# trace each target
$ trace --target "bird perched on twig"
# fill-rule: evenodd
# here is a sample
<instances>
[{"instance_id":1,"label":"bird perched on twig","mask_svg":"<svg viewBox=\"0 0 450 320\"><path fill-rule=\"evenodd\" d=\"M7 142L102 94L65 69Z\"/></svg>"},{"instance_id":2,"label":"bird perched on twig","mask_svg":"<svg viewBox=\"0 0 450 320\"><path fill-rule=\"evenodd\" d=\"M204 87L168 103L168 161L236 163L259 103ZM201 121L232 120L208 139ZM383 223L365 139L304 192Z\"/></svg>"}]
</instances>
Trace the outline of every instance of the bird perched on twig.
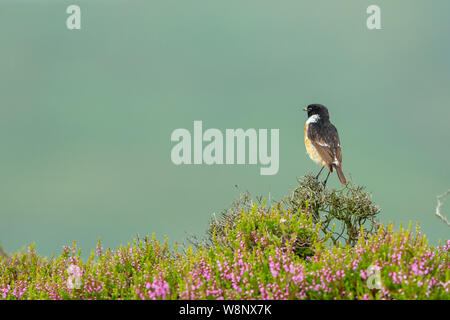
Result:
<instances>
[{"instance_id":1,"label":"bird perched on twig","mask_svg":"<svg viewBox=\"0 0 450 320\"><path fill-rule=\"evenodd\" d=\"M342 154L339 136L336 128L329 120L329 115L328 110L324 105L318 104L312 104L303 110L307 112L308 116L305 126L305 144L307 152L310 158L317 163L323 166L315 178L318 179L322 171L326 167L330 170L323 184L325 187L330 173L335 169L339 179L342 184L348 184L342 169Z\"/></svg>"}]
</instances>

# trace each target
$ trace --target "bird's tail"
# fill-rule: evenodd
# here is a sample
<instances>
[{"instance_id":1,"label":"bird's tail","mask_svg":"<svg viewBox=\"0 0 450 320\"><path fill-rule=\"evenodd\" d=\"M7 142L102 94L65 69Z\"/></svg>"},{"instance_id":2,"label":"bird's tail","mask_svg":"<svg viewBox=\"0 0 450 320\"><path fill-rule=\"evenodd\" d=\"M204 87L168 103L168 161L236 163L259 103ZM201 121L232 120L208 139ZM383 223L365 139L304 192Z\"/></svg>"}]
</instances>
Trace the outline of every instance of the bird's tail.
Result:
<instances>
[{"instance_id":1,"label":"bird's tail","mask_svg":"<svg viewBox=\"0 0 450 320\"><path fill-rule=\"evenodd\" d=\"M342 184L347 184L347 181L343 172L341 166L335 165L332 166L335 168L339 179Z\"/></svg>"}]
</instances>

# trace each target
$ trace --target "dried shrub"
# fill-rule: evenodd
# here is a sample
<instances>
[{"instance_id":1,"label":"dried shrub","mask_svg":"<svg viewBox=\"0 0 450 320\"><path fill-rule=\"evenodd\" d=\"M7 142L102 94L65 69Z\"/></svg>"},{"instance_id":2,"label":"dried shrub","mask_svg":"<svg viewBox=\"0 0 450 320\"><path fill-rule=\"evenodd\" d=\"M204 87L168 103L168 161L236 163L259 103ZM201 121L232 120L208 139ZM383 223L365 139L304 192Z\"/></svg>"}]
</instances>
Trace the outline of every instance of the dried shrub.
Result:
<instances>
[{"instance_id":1,"label":"dried shrub","mask_svg":"<svg viewBox=\"0 0 450 320\"><path fill-rule=\"evenodd\" d=\"M291 194L284 197L280 203L281 209L293 214L305 210L312 216L312 222L320 226L325 238L331 240L335 246L339 243L354 246L361 234L361 228L365 229L363 234L366 238L378 230L379 224L376 218L380 211L379 207L372 202L371 195L364 191L364 187L350 183L339 189L327 189L311 175L306 175L298 180L298 185ZM227 246L227 230L235 228L236 224L243 212L249 213L256 203L259 208L264 208L264 199L260 196L253 199L248 191L240 193L239 197L226 209L217 216L213 213L205 237L190 236L187 241L196 248L203 247L210 247L216 244ZM301 237L297 234L283 234L283 239L295 236L298 247L310 252L311 241L305 237ZM266 230L269 237L275 237L279 236L270 230Z\"/></svg>"},{"instance_id":2,"label":"dried shrub","mask_svg":"<svg viewBox=\"0 0 450 320\"><path fill-rule=\"evenodd\" d=\"M371 195L364 191L364 187L355 185L351 182L340 189L326 189L313 175L306 175L298 180L298 185L290 195L284 198L283 202L294 212L305 209L312 215L314 223L320 223L323 233L331 235L331 239L335 245L343 241L347 244L354 246L356 243L362 227L364 228L364 235L368 236L377 231L379 224L376 218L380 212L380 208L372 202ZM341 231L336 231L337 227Z\"/></svg>"}]
</instances>

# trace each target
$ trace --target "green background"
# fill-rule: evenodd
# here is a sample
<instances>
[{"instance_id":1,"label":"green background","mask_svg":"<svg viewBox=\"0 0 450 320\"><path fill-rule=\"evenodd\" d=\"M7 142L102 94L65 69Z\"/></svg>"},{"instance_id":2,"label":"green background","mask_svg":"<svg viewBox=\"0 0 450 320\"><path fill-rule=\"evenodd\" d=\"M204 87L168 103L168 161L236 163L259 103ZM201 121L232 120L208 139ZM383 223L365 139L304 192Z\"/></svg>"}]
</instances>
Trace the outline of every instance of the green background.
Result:
<instances>
[{"instance_id":1,"label":"green background","mask_svg":"<svg viewBox=\"0 0 450 320\"><path fill-rule=\"evenodd\" d=\"M450 2L446 0L420 1L403 0L287 1L258 0L126 1L34 1L1 0L0 9L0 241L7 251L14 251L31 242L36 242L38 254L61 253L61 247L76 240L86 255L102 237L104 247L114 248L131 240L138 234L142 236L155 232L158 239L168 235L170 241L184 241L188 234L202 235L212 213L227 207L238 194L234 184L253 193L279 198L296 186L296 177L319 169L306 155L303 140L303 129L306 115L298 109L310 103L323 103L329 107L332 122L338 127L343 147L344 171L356 183L365 185L382 209L381 222L420 222L423 232L435 243L449 238L449 229L434 214L436 196L450 188L450 132L449 128L450 50ZM205 128L280 128L280 170L276 176L259 176L259 165L174 166L170 159L172 131L177 128L192 128L194 120L202 120ZM71 31L66 28L66 9L69 4L78 4L82 11L82 29ZM366 9L371 3L381 6L382 30L369 31L366 26ZM337 176L333 175L329 186L338 186ZM450 216L449 206L443 206L442 211Z\"/></svg>"}]
</instances>

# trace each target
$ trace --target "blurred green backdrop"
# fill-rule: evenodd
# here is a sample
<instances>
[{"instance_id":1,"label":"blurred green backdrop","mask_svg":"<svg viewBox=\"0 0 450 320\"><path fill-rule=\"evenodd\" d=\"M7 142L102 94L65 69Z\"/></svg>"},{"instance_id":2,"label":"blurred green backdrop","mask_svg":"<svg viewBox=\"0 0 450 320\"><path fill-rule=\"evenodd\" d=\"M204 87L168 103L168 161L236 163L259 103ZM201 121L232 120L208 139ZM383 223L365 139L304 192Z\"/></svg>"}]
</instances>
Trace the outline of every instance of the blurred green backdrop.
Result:
<instances>
[{"instance_id":1,"label":"blurred green backdrop","mask_svg":"<svg viewBox=\"0 0 450 320\"><path fill-rule=\"evenodd\" d=\"M344 170L355 182L366 186L382 209L381 220L398 224L419 221L423 231L434 243L449 238L449 230L434 214L436 196L450 188L450 107L450 40L450 2L446 0L422 1L401 0L291 1L247 0L208 1L204 0L181 1L165 0L120 1L2 0L0 8L0 242L8 252L14 251L31 242L36 242L38 254L50 255L76 240L86 254L95 247L98 236L102 238L104 246L114 248L140 235L155 233L158 238L167 235L171 241L184 241L188 234L202 235L212 212L223 210L238 194L234 184L253 193L280 197L295 187L297 177L319 168L306 156L303 141L303 127L307 116L298 109L310 103L323 103L329 107L332 121L339 129L343 147ZM259 176L259 166L174 166L170 159L170 133L177 128L192 128L193 120L202 120L205 128L280 128L280 170L276 176ZM82 9L82 30L72 32L66 28L66 7L77 3ZM382 9L382 30L369 31L366 26L366 7L377 3ZM338 186L338 179L334 174L330 186ZM441 209L450 216L449 205Z\"/></svg>"}]
</instances>

